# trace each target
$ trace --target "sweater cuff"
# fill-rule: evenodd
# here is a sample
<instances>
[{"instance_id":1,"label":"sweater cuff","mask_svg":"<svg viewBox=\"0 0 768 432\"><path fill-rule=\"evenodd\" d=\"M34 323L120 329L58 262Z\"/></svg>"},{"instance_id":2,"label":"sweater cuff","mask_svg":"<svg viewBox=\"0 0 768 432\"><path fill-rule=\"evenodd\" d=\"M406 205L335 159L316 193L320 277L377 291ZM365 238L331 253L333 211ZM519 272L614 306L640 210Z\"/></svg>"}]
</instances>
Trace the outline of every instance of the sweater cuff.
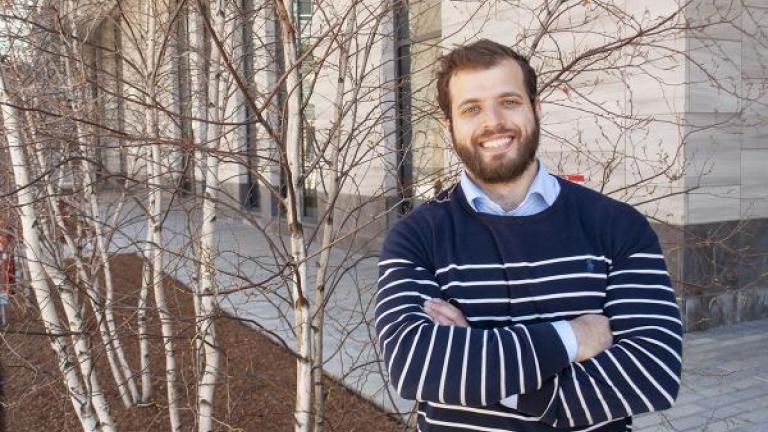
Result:
<instances>
[{"instance_id":1,"label":"sweater cuff","mask_svg":"<svg viewBox=\"0 0 768 432\"><path fill-rule=\"evenodd\" d=\"M542 382L541 388L532 389L523 394L518 394L515 403L517 410L528 415L539 417L544 416L551 404L557 388L558 373L570 365L569 355L556 326L551 323L541 323L526 327L529 331L536 350Z\"/></svg>"},{"instance_id":2,"label":"sweater cuff","mask_svg":"<svg viewBox=\"0 0 768 432\"><path fill-rule=\"evenodd\" d=\"M570 362L574 362L578 351L578 343L570 323L564 320L553 322L551 324L557 332L566 350ZM518 405L518 395L515 394L500 401L501 404L512 409L517 409Z\"/></svg>"},{"instance_id":3,"label":"sweater cuff","mask_svg":"<svg viewBox=\"0 0 768 432\"><path fill-rule=\"evenodd\" d=\"M572 327L568 321L561 320L552 323L559 335L567 351L570 362L575 362L578 352L578 342Z\"/></svg>"},{"instance_id":4,"label":"sweater cuff","mask_svg":"<svg viewBox=\"0 0 768 432\"><path fill-rule=\"evenodd\" d=\"M567 350L556 328L550 323L539 323L527 327L536 353L536 357L539 363L539 371L541 376L542 384L557 374L571 363L568 354Z\"/></svg>"}]
</instances>

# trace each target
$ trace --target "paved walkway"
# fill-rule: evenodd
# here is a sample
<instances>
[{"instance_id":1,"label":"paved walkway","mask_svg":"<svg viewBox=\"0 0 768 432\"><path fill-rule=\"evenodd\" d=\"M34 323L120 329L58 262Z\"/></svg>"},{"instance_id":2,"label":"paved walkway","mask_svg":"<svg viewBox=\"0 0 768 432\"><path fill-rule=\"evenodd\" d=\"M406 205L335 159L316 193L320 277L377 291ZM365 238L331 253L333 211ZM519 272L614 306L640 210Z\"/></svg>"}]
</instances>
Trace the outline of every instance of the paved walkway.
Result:
<instances>
[{"instance_id":1,"label":"paved walkway","mask_svg":"<svg viewBox=\"0 0 768 432\"><path fill-rule=\"evenodd\" d=\"M637 416L634 431L711 431L768 432L768 319L713 330L685 335L684 376L678 402L674 408L663 413ZM333 291L327 310L327 320L325 336L326 370L350 387L387 410L408 412L413 405L391 395L381 377L376 355L371 318L373 314L372 299L377 280L376 259L359 256L350 251L335 250L332 256L332 270L337 272L329 289ZM278 263L266 238L259 231L240 220L221 217L218 221L218 243L220 252L217 264L220 271L219 289L237 289L219 299L225 310L264 329L290 346L294 346L293 319L284 281L271 278ZM172 211L165 223L168 273L187 283L194 283L194 266L185 214ZM145 234L142 214L137 211L128 211L119 235L115 239L113 250L136 251ZM281 238L270 238L279 244Z\"/></svg>"},{"instance_id":2,"label":"paved walkway","mask_svg":"<svg viewBox=\"0 0 768 432\"><path fill-rule=\"evenodd\" d=\"M645 432L679 431L736 432L768 432L768 320L760 320L686 335L684 346L684 377L676 405L669 411L636 417L634 430Z\"/></svg>"}]
</instances>

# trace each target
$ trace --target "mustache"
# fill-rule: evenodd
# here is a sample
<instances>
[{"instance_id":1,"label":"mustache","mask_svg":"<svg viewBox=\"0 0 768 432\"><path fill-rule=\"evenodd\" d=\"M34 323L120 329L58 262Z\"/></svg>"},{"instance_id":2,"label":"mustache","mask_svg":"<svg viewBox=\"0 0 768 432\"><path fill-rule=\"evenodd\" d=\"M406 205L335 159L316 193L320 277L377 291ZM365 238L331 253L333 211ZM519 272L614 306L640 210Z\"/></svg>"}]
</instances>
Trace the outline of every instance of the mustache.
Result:
<instances>
[{"instance_id":1,"label":"mustache","mask_svg":"<svg viewBox=\"0 0 768 432\"><path fill-rule=\"evenodd\" d=\"M487 129L483 130L477 135L472 137L472 141L474 142L496 135L513 135L514 137L518 137L522 134L519 128L514 128L498 127L493 129Z\"/></svg>"}]
</instances>

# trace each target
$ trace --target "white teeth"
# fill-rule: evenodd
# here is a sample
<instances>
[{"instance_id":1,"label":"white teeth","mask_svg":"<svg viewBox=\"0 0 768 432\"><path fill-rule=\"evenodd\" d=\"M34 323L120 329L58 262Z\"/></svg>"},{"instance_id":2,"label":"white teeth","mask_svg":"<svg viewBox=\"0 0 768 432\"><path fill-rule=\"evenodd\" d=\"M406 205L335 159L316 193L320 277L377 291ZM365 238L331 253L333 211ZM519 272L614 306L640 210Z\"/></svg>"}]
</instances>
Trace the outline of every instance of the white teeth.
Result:
<instances>
[{"instance_id":1,"label":"white teeth","mask_svg":"<svg viewBox=\"0 0 768 432\"><path fill-rule=\"evenodd\" d=\"M511 140L511 138L507 137L505 137L484 142L482 145L485 148L493 149L495 148L499 148L503 146L508 144Z\"/></svg>"}]
</instances>

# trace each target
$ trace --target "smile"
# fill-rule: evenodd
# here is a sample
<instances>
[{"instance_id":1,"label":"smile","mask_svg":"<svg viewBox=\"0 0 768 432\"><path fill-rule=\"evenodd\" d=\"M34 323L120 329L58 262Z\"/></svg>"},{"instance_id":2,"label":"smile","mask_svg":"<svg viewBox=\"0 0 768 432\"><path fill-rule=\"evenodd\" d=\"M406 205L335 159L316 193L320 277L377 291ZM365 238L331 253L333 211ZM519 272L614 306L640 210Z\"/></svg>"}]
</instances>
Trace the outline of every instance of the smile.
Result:
<instances>
[{"instance_id":1,"label":"smile","mask_svg":"<svg viewBox=\"0 0 768 432\"><path fill-rule=\"evenodd\" d=\"M489 140L479 143L480 147L487 149L496 149L504 147L512 143L514 137L506 136L507 137L502 137Z\"/></svg>"}]
</instances>

